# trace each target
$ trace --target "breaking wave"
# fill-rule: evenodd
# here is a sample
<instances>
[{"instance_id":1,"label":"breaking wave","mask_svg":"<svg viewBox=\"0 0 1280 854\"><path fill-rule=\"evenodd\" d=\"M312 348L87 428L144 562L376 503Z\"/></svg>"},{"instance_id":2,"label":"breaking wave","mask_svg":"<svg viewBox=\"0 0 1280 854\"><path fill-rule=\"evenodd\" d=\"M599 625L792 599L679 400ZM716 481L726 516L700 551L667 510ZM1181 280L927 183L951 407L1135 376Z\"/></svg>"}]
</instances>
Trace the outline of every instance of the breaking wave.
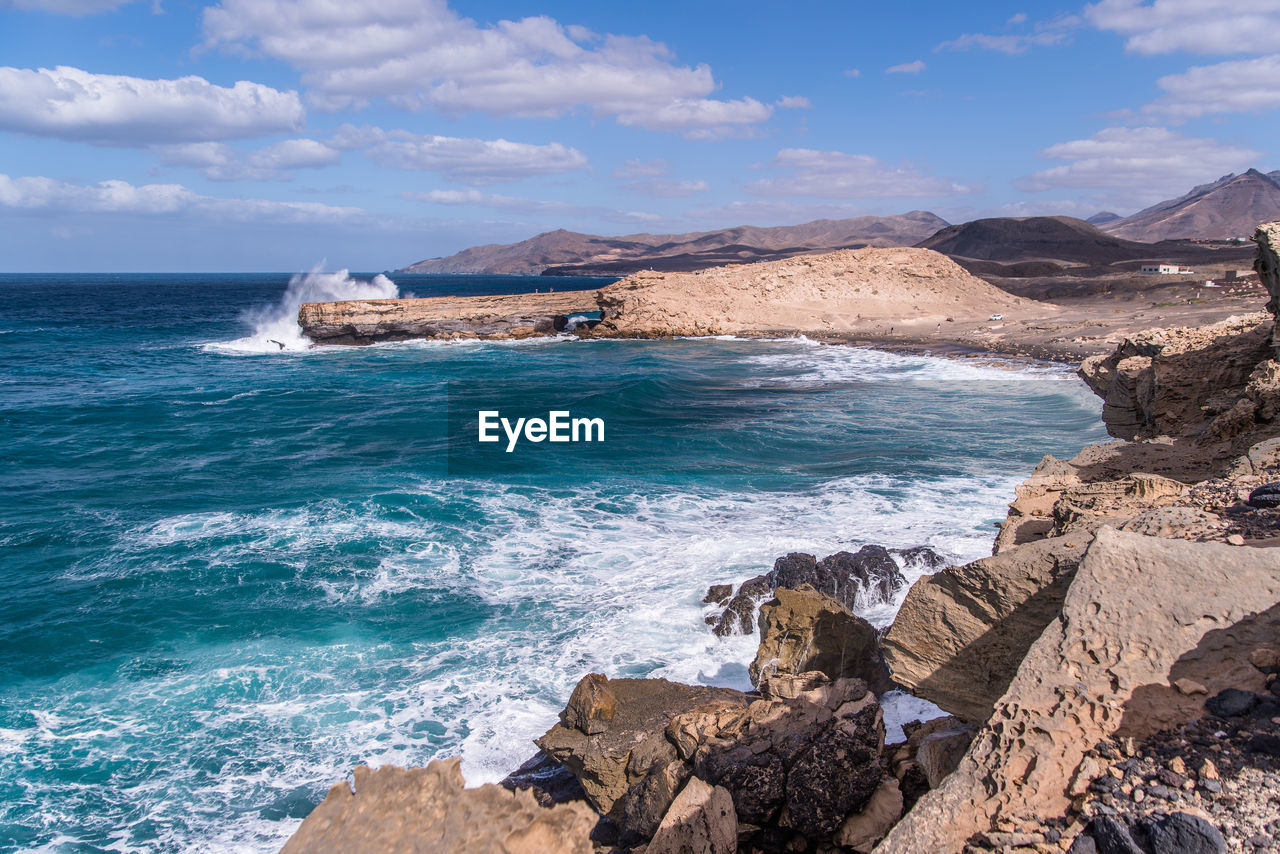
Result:
<instances>
[{"instance_id":1,"label":"breaking wave","mask_svg":"<svg viewBox=\"0 0 1280 854\"><path fill-rule=\"evenodd\" d=\"M313 346L297 322L298 310L302 303L350 300L395 298L399 296L398 286L382 273L367 281L353 278L346 269L331 273L321 272L318 267L305 274L297 274L292 277L285 292L275 305L258 307L245 312L243 318L253 329L251 335L238 339L205 345L205 349L255 354L306 350Z\"/></svg>"}]
</instances>

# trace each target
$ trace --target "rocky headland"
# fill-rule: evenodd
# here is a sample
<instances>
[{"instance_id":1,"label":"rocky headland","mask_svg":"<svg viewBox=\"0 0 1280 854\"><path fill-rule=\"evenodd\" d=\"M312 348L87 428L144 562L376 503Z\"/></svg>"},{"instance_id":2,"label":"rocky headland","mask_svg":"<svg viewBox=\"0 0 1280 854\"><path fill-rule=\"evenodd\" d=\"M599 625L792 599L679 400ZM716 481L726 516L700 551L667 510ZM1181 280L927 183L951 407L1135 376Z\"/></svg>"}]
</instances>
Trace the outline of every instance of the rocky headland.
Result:
<instances>
[{"instance_id":1,"label":"rocky headland","mask_svg":"<svg viewBox=\"0 0 1280 854\"><path fill-rule=\"evenodd\" d=\"M1268 311L1197 328L1136 331L1079 367L1082 378L1105 400L1104 422L1119 441L1088 447L1070 461L1046 457L1018 490L988 558L939 569L928 551L895 554L874 546L824 557L789 553L761 576L707 591L709 631L761 634L749 692L588 673L537 746L541 752L499 787L463 790L455 763L408 771L357 769L354 789L341 782L304 823L286 850L715 852L1044 852L1152 854L1274 850L1280 829L1280 589L1280 464L1280 363L1275 330L1280 297L1280 222L1259 228L1256 267L1269 292ZM896 685L938 705L948 716L904 726L905 742L887 745L879 697ZM893 624L881 633L852 611L870 601L900 594L908 560L934 568L911 587ZM644 306L645 282L634 282L617 304ZM366 847L385 821L392 845Z\"/></svg>"}]
</instances>

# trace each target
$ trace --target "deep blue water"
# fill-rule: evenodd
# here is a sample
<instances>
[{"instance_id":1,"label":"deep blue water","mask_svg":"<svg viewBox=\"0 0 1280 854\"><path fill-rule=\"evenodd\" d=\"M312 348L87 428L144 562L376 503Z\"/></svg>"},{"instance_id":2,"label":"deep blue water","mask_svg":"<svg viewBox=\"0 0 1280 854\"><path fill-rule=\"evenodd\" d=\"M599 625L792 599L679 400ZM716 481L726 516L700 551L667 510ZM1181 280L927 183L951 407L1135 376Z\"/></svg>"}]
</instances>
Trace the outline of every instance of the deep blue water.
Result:
<instances>
[{"instance_id":1,"label":"deep blue water","mask_svg":"<svg viewBox=\"0 0 1280 854\"><path fill-rule=\"evenodd\" d=\"M600 282L408 276L366 285L335 276L223 275L0 276L0 850L274 851L326 790L356 764L414 764L461 752L470 782L494 781L532 752L529 740L550 726L573 684L587 671L743 685L753 638L714 639L702 622L705 587L754 575L785 551L930 544L958 560L984 555L1014 485L1046 451L1063 456L1102 438L1097 402L1069 372L893 355L795 340L535 341L306 349L291 321L298 298L412 293L423 295L594 287ZM606 421L603 445L522 445L512 454L473 442L476 409L530 416L561 408ZM893 613L887 606L867 615L882 623Z\"/></svg>"}]
</instances>

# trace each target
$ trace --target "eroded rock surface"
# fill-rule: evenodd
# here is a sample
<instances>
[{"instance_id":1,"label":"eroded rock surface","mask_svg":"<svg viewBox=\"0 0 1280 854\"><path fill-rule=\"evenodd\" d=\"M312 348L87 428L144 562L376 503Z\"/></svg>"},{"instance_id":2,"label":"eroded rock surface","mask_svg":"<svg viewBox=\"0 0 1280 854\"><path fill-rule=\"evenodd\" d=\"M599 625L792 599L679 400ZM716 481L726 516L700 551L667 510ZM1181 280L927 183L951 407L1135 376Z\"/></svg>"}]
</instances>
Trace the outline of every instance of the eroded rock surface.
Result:
<instances>
[{"instance_id":1,"label":"eroded rock surface","mask_svg":"<svg viewBox=\"0 0 1280 854\"><path fill-rule=\"evenodd\" d=\"M513 792L492 783L473 789L465 789L458 758L434 761L424 768L385 766L376 770L360 765L354 771L354 789L345 782L334 785L323 802L307 818L283 848L281 854L465 854L481 851L509 854L592 854L589 834L598 817L581 801L544 808L526 791Z\"/></svg>"},{"instance_id":2,"label":"eroded rock surface","mask_svg":"<svg viewBox=\"0 0 1280 854\"><path fill-rule=\"evenodd\" d=\"M1067 810L1070 786L1091 746L1114 734L1141 737L1200 716L1203 694L1184 695L1173 683L1194 681L1212 695L1224 688L1263 683L1262 674L1249 664L1250 653L1280 632L1280 618L1272 607L1280 598L1280 555L1270 549L1248 549L1139 536L1102 528L1088 549L1057 615L1031 647L1008 688L955 771L921 799L881 844L880 851L960 851L969 837L980 831L1009 829Z\"/></svg>"}]
</instances>

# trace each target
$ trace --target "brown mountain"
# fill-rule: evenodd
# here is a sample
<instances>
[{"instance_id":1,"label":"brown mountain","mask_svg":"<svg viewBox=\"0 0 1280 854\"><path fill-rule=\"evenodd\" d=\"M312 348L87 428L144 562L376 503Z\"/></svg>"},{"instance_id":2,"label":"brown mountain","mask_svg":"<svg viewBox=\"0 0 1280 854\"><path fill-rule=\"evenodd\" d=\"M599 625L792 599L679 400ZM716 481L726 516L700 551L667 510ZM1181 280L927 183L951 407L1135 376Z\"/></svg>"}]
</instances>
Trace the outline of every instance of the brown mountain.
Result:
<instances>
[{"instance_id":1,"label":"brown mountain","mask_svg":"<svg viewBox=\"0 0 1280 854\"><path fill-rule=\"evenodd\" d=\"M1221 239L1250 236L1260 223L1280 218L1280 171L1267 174L1251 169L1239 175L1230 174L1211 183L1198 186L1182 197L1164 201L1124 218L1100 225L1104 231L1125 239L1152 242L1171 239Z\"/></svg>"},{"instance_id":2,"label":"brown mountain","mask_svg":"<svg viewBox=\"0 0 1280 854\"><path fill-rule=\"evenodd\" d=\"M1110 264L1114 262L1150 257L1155 247L1116 237L1083 220L1064 216L981 219L947 227L917 244L953 257L1006 264L1046 262L1064 266L1082 265L1093 266Z\"/></svg>"},{"instance_id":3,"label":"brown mountain","mask_svg":"<svg viewBox=\"0 0 1280 854\"><path fill-rule=\"evenodd\" d=\"M793 255L847 248L904 246L914 244L948 224L930 212L914 211L902 215L882 217L869 216L838 220L819 220L796 226L768 227L745 226L706 232L679 234L636 234L610 238L561 230L544 233L519 243L473 247L446 258L429 259L404 267L402 273L444 273L622 275L639 270L690 271L718 265L787 258Z\"/></svg>"}]
</instances>

